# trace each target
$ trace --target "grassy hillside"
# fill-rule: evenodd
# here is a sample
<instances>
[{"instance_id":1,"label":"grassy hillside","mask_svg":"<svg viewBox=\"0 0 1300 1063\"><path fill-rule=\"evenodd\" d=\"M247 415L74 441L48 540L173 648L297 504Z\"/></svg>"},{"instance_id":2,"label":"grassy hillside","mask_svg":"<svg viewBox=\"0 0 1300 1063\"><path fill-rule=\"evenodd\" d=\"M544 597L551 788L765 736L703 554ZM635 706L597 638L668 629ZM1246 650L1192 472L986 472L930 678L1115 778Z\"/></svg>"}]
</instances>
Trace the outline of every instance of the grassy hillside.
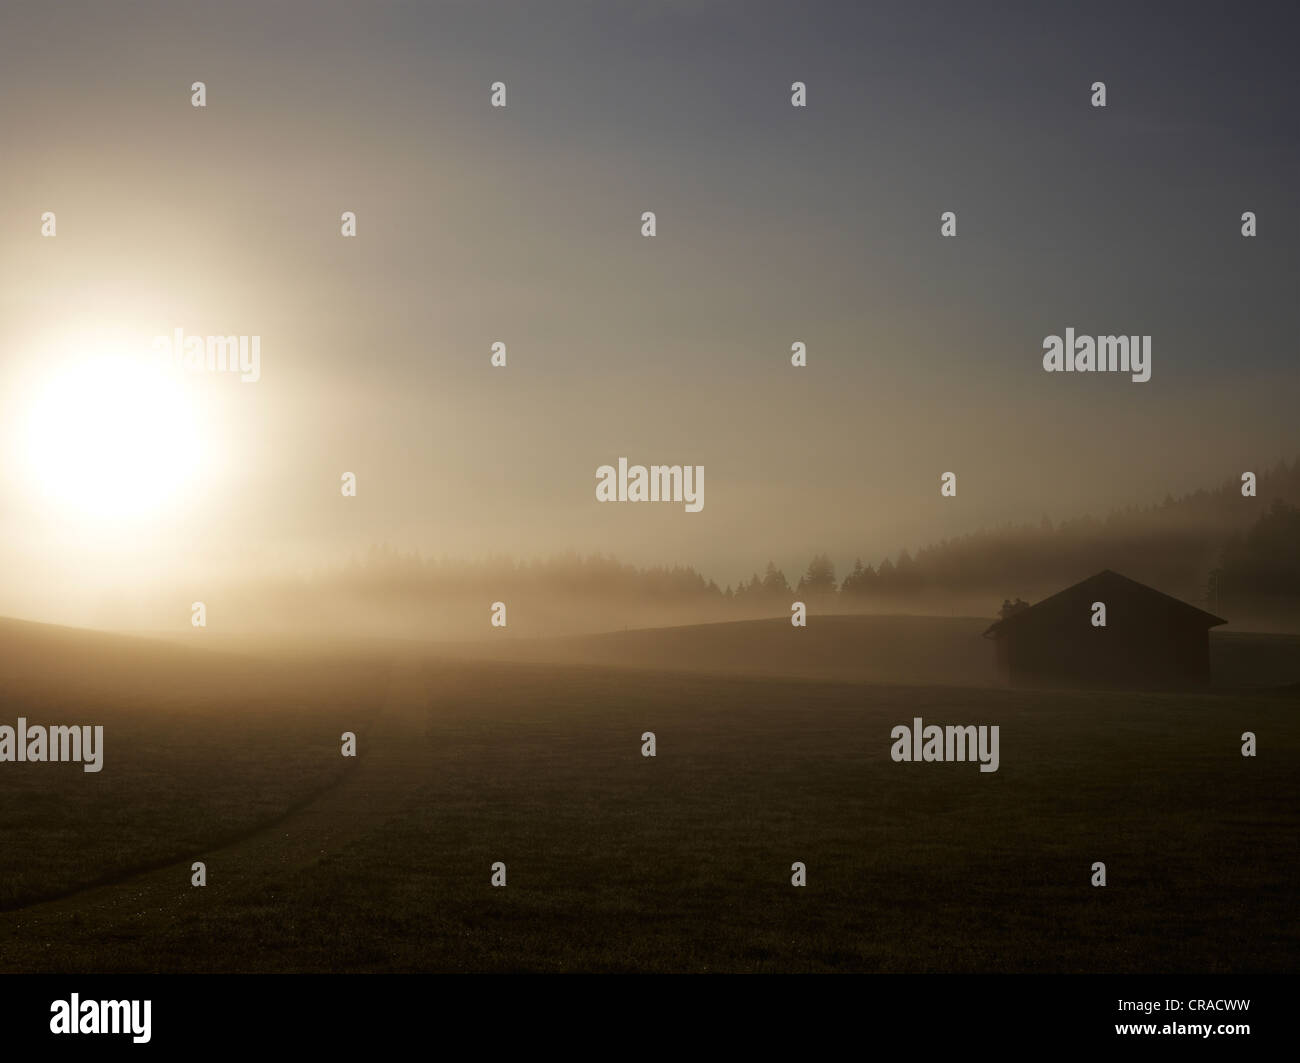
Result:
<instances>
[{"instance_id":1,"label":"grassy hillside","mask_svg":"<svg viewBox=\"0 0 1300 1063\"><path fill-rule=\"evenodd\" d=\"M544 639L512 637L503 632L494 640L457 645L449 652L452 656L694 673L760 676L764 675L861 682L985 687L1003 685L994 666L994 644L981 636L993 620L968 617L830 615L811 617L807 628L794 630L786 618L649 629ZM1300 635L1211 631L1210 648L1214 687L1223 691L1268 689L1300 682Z\"/></svg>"},{"instance_id":2,"label":"grassy hillside","mask_svg":"<svg viewBox=\"0 0 1300 1063\"><path fill-rule=\"evenodd\" d=\"M1291 969L1299 938L1291 840L1300 826L1300 721L1295 698L1251 694L1179 696L1007 691L989 687L888 685L567 664L438 659L244 658L192 654L48 630L35 637L59 668L43 680L34 656L22 685L5 676L6 715L16 714L13 690L63 719L102 716L110 724L105 771L96 777L71 766L0 766L6 845L0 857L10 910L0 914L3 970L855 970L1206 971ZM890 729L917 716L935 723L1000 725L1001 770L982 775L974 764L896 764L889 758ZM672 659L707 666L698 632L641 633ZM360 758L344 763L335 741L342 722L359 718ZM191 859L208 863L209 886L189 886ZM1241 758L1239 735L1256 731L1261 755ZM1089 886L1091 863L1107 863L1109 886ZM508 887L490 887L491 863L507 863ZM808 887L789 885L794 860L808 865ZM658 757L640 756L641 734L656 732Z\"/></svg>"},{"instance_id":3,"label":"grassy hillside","mask_svg":"<svg viewBox=\"0 0 1300 1063\"><path fill-rule=\"evenodd\" d=\"M74 763L0 763L0 909L114 879L244 835L276 820L335 781L340 773L339 736L344 729L360 730L372 721L388 670L370 661L315 659L310 666L249 656L210 653L155 642L44 625L0 621L0 723L13 727L21 715L31 724L103 725L105 766L95 774Z\"/></svg>"},{"instance_id":4,"label":"grassy hillside","mask_svg":"<svg viewBox=\"0 0 1300 1063\"><path fill-rule=\"evenodd\" d=\"M457 654L486 656L519 661L541 661L676 672L787 676L864 682L981 685L996 683L992 643L980 637L992 620L975 618L813 615L805 628L793 628L788 618L646 629L546 639L503 637L488 643L467 644L456 648Z\"/></svg>"}]
</instances>

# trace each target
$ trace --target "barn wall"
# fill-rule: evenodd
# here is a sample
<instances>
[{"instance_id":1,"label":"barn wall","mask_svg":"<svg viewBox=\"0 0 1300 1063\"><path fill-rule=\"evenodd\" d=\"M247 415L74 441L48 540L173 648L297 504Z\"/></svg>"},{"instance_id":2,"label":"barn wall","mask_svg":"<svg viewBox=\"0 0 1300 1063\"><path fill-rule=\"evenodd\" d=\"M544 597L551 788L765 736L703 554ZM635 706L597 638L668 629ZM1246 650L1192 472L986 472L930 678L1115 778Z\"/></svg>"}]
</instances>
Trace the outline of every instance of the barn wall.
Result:
<instances>
[{"instance_id":1,"label":"barn wall","mask_svg":"<svg viewBox=\"0 0 1300 1063\"><path fill-rule=\"evenodd\" d=\"M1030 618L998 639L998 663L1012 685L1033 686L1065 685L1084 688L1179 689L1204 688L1210 681L1208 630L1198 625L1179 622L1162 610L1158 614L1108 603L1108 623L1106 628L1093 628L1088 602L1073 611L1068 622L1049 625Z\"/></svg>"}]
</instances>

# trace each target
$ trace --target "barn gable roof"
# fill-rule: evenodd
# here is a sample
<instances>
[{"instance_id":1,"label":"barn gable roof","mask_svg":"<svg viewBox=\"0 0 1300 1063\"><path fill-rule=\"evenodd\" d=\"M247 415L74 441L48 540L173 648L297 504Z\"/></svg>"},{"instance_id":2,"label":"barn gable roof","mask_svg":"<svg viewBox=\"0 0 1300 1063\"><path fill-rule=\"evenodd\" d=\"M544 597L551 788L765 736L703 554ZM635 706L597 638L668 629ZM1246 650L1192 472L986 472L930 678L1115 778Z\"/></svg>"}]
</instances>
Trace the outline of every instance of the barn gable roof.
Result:
<instances>
[{"instance_id":1,"label":"barn gable roof","mask_svg":"<svg viewBox=\"0 0 1300 1063\"><path fill-rule=\"evenodd\" d=\"M984 637L999 637L1021 628L1029 618L1041 617L1067 598L1090 596L1094 594L1144 597L1151 601L1161 603L1172 612L1178 614L1189 626L1196 625L1208 628L1224 624L1228 621L1108 569L1064 589L1009 617L994 622L984 633Z\"/></svg>"}]
</instances>

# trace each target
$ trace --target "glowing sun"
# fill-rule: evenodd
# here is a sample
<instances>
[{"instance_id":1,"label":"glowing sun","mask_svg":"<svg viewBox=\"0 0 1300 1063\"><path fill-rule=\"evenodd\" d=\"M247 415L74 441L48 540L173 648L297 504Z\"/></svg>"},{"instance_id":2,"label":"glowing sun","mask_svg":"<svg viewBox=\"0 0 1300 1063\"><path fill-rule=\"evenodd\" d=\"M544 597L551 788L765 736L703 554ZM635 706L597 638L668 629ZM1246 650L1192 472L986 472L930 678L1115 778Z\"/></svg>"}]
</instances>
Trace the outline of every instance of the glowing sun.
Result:
<instances>
[{"instance_id":1,"label":"glowing sun","mask_svg":"<svg viewBox=\"0 0 1300 1063\"><path fill-rule=\"evenodd\" d=\"M77 360L44 376L35 387L27 412L23 444L26 473L48 501L83 517L114 521L151 515L175 500L190 478L197 454L197 436L188 395L179 378L154 364L117 355L100 355Z\"/></svg>"}]
</instances>

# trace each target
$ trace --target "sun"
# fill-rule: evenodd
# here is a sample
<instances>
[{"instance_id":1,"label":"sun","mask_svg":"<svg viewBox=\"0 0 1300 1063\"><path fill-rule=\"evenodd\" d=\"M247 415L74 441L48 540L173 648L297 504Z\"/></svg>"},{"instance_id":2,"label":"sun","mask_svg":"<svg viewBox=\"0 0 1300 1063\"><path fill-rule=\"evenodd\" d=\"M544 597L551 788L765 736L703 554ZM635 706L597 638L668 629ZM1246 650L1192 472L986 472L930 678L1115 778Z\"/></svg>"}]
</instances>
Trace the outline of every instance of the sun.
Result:
<instances>
[{"instance_id":1,"label":"sun","mask_svg":"<svg viewBox=\"0 0 1300 1063\"><path fill-rule=\"evenodd\" d=\"M115 354L99 354L76 359L44 375L37 383L26 409L22 459L28 478L46 502L76 516L108 522L122 522L154 515L176 501L192 477L197 453L196 427L188 394L176 374L152 361Z\"/></svg>"}]
</instances>

